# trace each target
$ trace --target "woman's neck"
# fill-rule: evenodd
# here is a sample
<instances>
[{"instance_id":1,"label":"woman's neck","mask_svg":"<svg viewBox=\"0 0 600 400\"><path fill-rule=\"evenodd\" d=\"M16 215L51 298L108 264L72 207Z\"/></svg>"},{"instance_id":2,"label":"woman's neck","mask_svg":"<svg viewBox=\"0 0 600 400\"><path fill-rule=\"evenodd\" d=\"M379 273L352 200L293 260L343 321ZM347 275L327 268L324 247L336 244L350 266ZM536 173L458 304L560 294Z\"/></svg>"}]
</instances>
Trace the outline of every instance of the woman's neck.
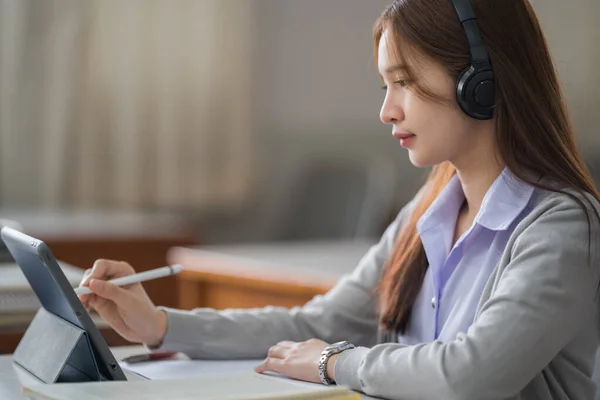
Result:
<instances>
[{"instance_id":1,"label":"woman's neck","mask_svg":"<svg viewBox=\"0 0 600 400\"><path fill-rule=\"evenodd\" d=\"M466 203L466 212L470 215L474 216L478 213L486 193L502 171L505 166L488 161L485 166L472 165L468 168L457 169L457 173L461 183Z\"/></svg>"}]
</instances>

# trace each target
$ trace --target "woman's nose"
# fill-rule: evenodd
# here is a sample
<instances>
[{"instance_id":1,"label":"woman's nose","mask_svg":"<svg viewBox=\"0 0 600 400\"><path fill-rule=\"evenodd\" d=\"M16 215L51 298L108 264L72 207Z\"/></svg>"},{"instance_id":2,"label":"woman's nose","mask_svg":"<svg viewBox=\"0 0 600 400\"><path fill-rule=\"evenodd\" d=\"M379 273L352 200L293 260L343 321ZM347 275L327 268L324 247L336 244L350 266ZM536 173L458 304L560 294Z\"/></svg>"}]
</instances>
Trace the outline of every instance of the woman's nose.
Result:
<instances>
[{"instance_id":1,"label":"woman's nose","mask_svg":"<svg viewBox=\"0 0 600 400\"><path fill-rule=\"evenodd\" d=\"M399 104L395 104L387 95L380 112L380 119L383 123L390 124L400 121L404 119L404 113L402 108Z\"/></svg>"}]
</instances>

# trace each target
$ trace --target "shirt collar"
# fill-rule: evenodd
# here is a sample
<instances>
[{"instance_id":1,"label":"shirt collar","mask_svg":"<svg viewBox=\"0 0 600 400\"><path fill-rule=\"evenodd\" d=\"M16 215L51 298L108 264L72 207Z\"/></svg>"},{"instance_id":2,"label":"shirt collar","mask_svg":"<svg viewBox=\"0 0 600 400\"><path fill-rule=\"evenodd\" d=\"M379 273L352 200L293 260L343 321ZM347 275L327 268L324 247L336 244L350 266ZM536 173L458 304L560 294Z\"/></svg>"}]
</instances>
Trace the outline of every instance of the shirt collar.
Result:
<instances>
[{"instance_id":1,"label":"shirt collar","mask_svg":"<svg viewBox=\"0 0 600 400\"><path fill-rule=\"evenodd\" d=\"M499 231L508 229L513 222L528 204L534 189L534 186L520 180L505 168L492 185L484 197L481 207L478 214L475 218L475 222L491 230Z\"/></svg>"},{"instance_id":2,"label":"shirt collar","mask_svg":"<svg viewBox=\"0 0 600 400\"><path fill-rule=\"evenodd\" d=\"M474 222L493 231L500 231L508 228L527 205L533 192L534 187L516 178L506 167L492 184L484 197L480 210L475 218ZM417 223L417 230L421 235L428 230L438 226L450 216L455 218L465 199L461 184L457 174L455 174L427 210L421 217Z\"/></svg>"},{"instance_id":3,"label":"shirt collar","mask_svg":"<svg viewBox=\"0 0 600 400\"><path fill-rule=\"evenodd\" d=\"M419 219L417 223L417 230L421 236L427 231L433 228L439 227L442 223L449 223L448 218L456 218L457 214L465 199L460 180L456 174L455 174L428 208L425 212Z\"/></svg>"}]
</instances>

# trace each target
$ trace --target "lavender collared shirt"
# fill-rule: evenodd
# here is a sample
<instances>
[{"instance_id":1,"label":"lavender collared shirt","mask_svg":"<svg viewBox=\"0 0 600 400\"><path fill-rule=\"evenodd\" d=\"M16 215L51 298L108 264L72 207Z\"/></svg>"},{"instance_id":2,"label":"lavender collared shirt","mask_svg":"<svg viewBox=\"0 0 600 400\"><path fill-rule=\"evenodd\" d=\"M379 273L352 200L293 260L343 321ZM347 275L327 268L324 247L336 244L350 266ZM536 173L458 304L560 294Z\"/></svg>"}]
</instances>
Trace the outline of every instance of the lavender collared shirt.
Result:
<instances>
[{"instance_id":1,"label":"lavender collared shirt","mask_svg":"<svg viewBox=\"0 0 600 400\"><path fill-rule=\"evenodd\" d=\"M458 213L465 199L460 180L455 175L417 223L417 229L422 241L429 265L419 294L417 298L405 333L398 336L399 343L410 345L429 342L436 340L447 341L456 339L457 334L461 332L465 333L473 321L476 309L484 287L499 259L514 228L532 209L528 206L534 187L518 180L508 169L504 169L488 190L471 227L452 245Z\"/></svg>"}]
</instances>

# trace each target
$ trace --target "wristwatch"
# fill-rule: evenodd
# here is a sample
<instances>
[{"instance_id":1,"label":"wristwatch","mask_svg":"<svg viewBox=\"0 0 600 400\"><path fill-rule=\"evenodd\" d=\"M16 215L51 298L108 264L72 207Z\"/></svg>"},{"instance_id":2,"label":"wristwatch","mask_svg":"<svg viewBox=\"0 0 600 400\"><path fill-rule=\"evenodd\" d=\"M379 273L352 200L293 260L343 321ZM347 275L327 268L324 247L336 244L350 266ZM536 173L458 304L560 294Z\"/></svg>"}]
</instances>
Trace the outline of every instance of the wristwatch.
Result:
<instances>
[{"instance_id":1,"label":"wristwatch","mask_svg":"<svg viewBox=\"0 0 600 400\"><path fill-rule=\"evenodd\" d=\"M335 383L334 381L327 376L327 364L329 359L332 355L340 353L346 350L355 348L354 345L347 341L342 341L335 343L328 346L322 351L319 361L318 366L318 371L321 382L325 385L331 385Z\"/></svg>"}]
</instances>

